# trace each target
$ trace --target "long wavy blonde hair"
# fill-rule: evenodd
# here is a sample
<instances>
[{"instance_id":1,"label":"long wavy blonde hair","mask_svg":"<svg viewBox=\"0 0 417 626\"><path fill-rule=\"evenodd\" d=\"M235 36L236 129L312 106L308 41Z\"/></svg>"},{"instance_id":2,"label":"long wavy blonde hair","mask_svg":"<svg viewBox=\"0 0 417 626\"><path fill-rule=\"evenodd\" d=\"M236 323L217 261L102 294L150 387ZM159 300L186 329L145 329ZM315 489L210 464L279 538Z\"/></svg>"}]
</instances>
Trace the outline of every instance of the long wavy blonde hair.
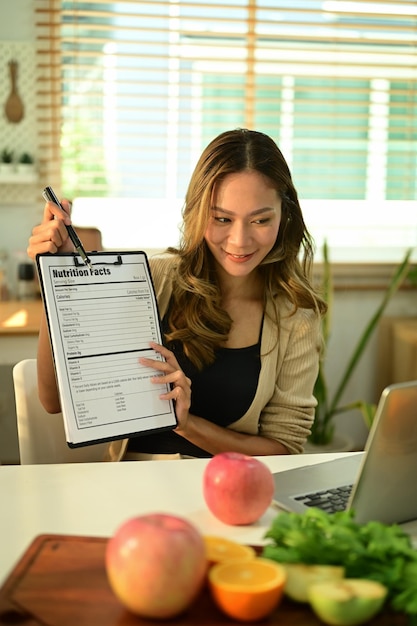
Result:
<instances>
[{"instance_id":1,"label":"long wavy blonde hair","mask_svg":"<svg viewBox=\"0 0 417 626\"><path fill-rule=\"evenodd\" d=\"M168 314L168 332L165 339L169 344L180 340L188 357L199 369L213 362L216 350L226 342L232 323L230 316L221 306L222 297L212 256L205 241L205 234L210 218L216 186L229 174L251 170L259 172L268 178L276 189L282 201L282 215L278 235L274 245L259 267L259 274L264 285L264 302L284 294L292 304L294 313L298 307L313 309L320 315L326 311L326 304L312 286L310 276L313 254L312 240L304 222L296 190L293 184L290 171L284 157L275 142L264 133L245 129L237 129L222 133L206 147L196 165L189 184L183 209L182 237L178 248L170 248L169 251L178 255L178 263L174 269L172 301ZM279 324L278 310L275 323Z\"/></svg>"}]
</instances>

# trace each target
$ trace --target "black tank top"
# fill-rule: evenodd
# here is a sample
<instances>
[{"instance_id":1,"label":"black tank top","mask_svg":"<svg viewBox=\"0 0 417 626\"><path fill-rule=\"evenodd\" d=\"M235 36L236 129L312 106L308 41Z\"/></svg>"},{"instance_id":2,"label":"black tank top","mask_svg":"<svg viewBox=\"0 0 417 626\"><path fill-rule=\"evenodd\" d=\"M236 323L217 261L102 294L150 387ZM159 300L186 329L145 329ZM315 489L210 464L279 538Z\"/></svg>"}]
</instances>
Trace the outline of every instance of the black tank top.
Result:
<instances>
[{"instance_id":1,"label":"black tank top","mask_svg":"<svg viewBox=\"0 0 417 626\"><path fill-rule=\"evenodd\" d=\"M258 343L254 345L242 348L222 348L217 351L215 361L209 366L200 371L195 367L185 355L181 345L176 345L174 349L175 355L182 370L192 381L191 389L192 391L190 413L224 427L228 426L242 417L250 406L254 398L258 383L261 364L260 357L260 337ZM172 431L162 432L133 438L129 441L128 450L137 452L167 454L177 453L200 457L210 457L208 453Z\"/></svg>"}]
</instances>

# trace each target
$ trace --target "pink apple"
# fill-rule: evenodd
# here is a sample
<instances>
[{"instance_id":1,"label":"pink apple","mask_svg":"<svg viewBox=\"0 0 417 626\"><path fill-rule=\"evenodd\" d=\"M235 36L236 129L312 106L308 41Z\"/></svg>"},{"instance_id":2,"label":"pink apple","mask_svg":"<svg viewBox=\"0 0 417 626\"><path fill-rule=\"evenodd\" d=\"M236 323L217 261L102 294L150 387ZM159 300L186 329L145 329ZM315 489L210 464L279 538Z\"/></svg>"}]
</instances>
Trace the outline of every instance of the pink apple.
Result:
<instances>
[{"instance_id":1,"label":"pink apple","mask_svg":"<svg viewBox=\"0 0 417 626\"><path fill-rule=\"evenodd\" d=\"M272 474L269 468L256 458L239 453L231 452L216 454L208 463L203 474L203 492L206 503L211 512L222 522L233 525L246 525L257 521L265 512L271 503L274 490L274 483Z\"/></svg>"},{"instance_id":2,"label":"pink apple","mask_svg":"<svg viewBox=\"0 0 417 626\"><path fill-rule=\"evenodd\" d=\"M123 605L136 614L150 618L169 618L178 615L188 607L202 588L207 570L207 564L204 540L196 528L186 520L169 514L156 513L131 518L121 525L109 540L106 549L105 565L110 586Z\"/></svg>"}]
</instances>

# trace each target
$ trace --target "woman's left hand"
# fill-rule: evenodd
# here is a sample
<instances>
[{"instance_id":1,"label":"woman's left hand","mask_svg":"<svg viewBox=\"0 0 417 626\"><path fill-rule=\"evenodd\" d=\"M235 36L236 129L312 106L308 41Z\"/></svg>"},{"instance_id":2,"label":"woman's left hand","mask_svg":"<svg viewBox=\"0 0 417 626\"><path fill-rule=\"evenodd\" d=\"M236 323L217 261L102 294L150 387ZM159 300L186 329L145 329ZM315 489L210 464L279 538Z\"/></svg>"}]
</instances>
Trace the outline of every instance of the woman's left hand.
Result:
<instances>
[{"instance_id":1,"label":"woman's left hand","mask_svg":"<svg viewBox=\"0 0 417 626\"><path fill-rule=\"evenodd\" d=\"M145 366L156 370L160 373L151 380L156 384L167 384L172 386L171 390L159 396L163 399L175 401L175 410L178 422L177 430L184 430L189 416L189 411L191 404L191 381L184 373L180 367L173 352L162 345L151 341L150 347L163 357L165 360L161 360L143 357L139 359L140 363Z\"/></svg>"}]
</instances>

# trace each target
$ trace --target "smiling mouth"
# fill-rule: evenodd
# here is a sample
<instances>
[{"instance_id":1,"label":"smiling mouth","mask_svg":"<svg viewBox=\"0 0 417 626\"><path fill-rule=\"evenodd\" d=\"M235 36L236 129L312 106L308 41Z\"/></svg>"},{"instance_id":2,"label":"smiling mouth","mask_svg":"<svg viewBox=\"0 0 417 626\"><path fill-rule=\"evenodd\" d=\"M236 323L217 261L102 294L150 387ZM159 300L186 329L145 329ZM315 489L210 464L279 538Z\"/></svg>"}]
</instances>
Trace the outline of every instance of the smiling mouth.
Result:
<instances>
[{"instance_id":1,"label":"smiling mouth","mask_svg":"<svg viewBox=\"0 0 417 626\"><path fill-rule=\"evenodd\" d=\"M252 257L254 254L254 252L245 254L239 254L241 255L230 253L231 252L226 252L227 255L233 259L239 260L243 260Z\"/></svg>"}]
</instances>

